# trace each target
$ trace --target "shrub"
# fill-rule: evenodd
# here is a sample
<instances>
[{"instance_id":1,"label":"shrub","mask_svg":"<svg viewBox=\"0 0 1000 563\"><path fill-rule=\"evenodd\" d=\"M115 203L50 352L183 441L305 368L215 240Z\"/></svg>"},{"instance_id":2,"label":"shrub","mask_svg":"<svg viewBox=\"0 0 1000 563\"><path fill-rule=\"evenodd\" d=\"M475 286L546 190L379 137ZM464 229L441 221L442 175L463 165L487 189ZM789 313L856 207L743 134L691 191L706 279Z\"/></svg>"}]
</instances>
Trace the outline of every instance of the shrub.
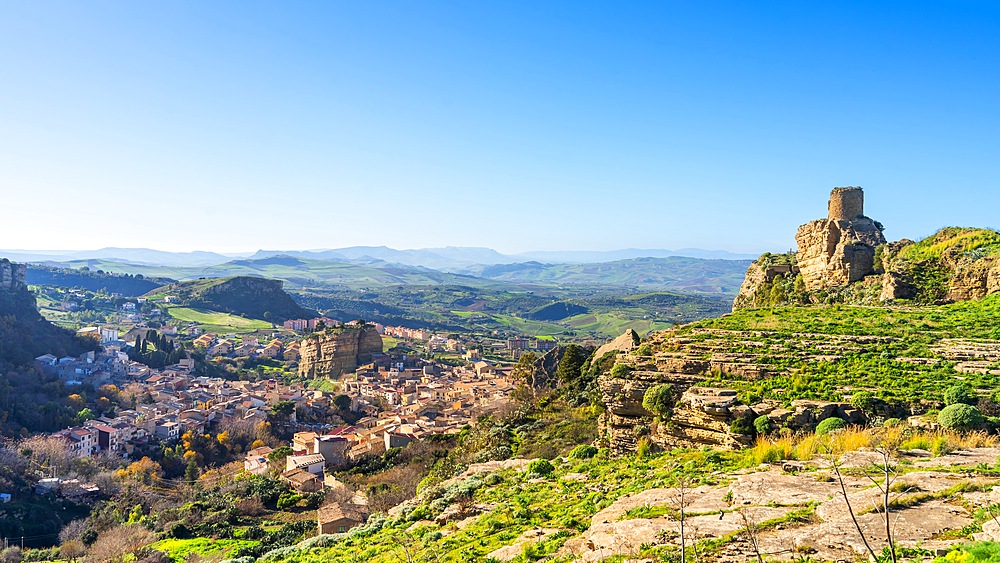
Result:
<instances>
[{"instance_id":1,"label":"shrub","mask_svg":"<svg viewBox=\"0 0 1000 563\"><path fill-rule=\"evenodd\" d=\"M888 418L883 422L882 426L887 428L891 428L901 426L904 422L899 418Z\"/></svg>"},{"instance_id":2,"label":"shrub","mask_svg":"<svg viewBox=\"0 0 1000 563\"><path fill-rule=\"evenodd\" d=\"M950 430L963 431L972 429L982 424L984 420L982 413L977 407L962 403L957 403L947 406L938 413L938 421L941 426Z\"/></svg>"},{"instance_id":3,"label":"shrub","mask_svg":"<svg viewBox=\"0 0 1000 563\"><path fill-rule=\"evenodd\" d=\"M770 434L773 430L773 425L767 415L760 415L753 421L753 425L757 433L761 435L765 435Z\"/></svg>"},{"instance_id":4,"label":"shrub","mask_svg":"<svg viewBox=\"0 0 1000 563\"><path fill-rule=\"evenodd\" d=\"M594 446L583 444L585 445L579 445L569 452L568 457L571 459L586 459L593 458L598 453L598 449Z\"/></svg>"},{"instance_id":5,"label":"shrub","mask_svg":"<svg viewBox=\"0 0 1000 563\"><path fill-rule=\"evenodd\" d=\"M974 391L968 385L962 384L957 384L948 388L944 394L944 401L946 405L962 404L973 405L978 401Z\"/></svg>"},{"instance_id":6,"label":"shrub","mask_svg":"<svg viewBox=\"0 0 1000 563\"><path fill-rule=\"evenodd\" d=\"M831 417L821 421L816 428L816 434L820 435L824 435L846 427L847 423L843 419L836 417Z\"/></svg>"},{"instance_id":7,"label":"shrub","mask_svg":"<svg viewBox=\"0 0 1000 563\"><path fill-rule=\"evenodd\" d=\"M631 368L625 364L615 364L610 371L610 375L613 377L623 377L627 375L631 372Z\"/></svg>"},{"instance_id":8,"label":"shrub","mask_svg":"<svg viewBox=\"0 0 1000 563\"><path fill-rule=\"evenodd\" d=\"M730 426L730 433L740 435L754 435L755 431L755 424L746 418L740 418L733 421Z\"/></svg>"},{"instance_id":9,"label":"shrub","mask_svg":"<svg viewBox=\"0 0 1000 563\"><path fill-rule=\"evenodd\" d=\"M550 474L554 471L554 467L548 460L542 459L537 459L530 462L528 466L528 472L544 476Z\"/></svg>"},{"instance_id":10,"label":"shrub","mask_svg":"<svg viewBox=\"0 0 1000 563\"><path fill-rule=\"evenodd\" d=\"M674 393L673 387L668 384L663 384L648 388L644 394L642 404L643 408L661 418L669 418L673 401Z\"/></svg>"},{"instance_id":11,"label":"shrub","mask_svg":"<svg viewBox=\"0 0 1000 563\"><path fill-rule=\"evenodd\" d=\"M875 398L871 392L865 391L858 391L853 394L850 400L850 404L854 407L859 409L866 413L870 412L875 403Z\"/></svg>"},{"instance_id":12,"label":"shrub","mask_svg":"<svg viewBox=\"0 0 1000 563\"><path fill-rule=\"evenodd\" d=\"M277 503L277 508L280 510L285 510L294 506L302 499L302 496L298 494L290 494L281 497Z\"/></svg>"},{"instance_id":13,"label":"shrub","mask_svg":"<svg viewBox=\"0 0 1000 563\"><path fill-rule=\"evenodd\" d=\"M646 438L642 438L637 442L636 456L639 458L645 458L649 456L651 452L652 448L650 441Z\"/></svg>"},{"instance_id":14,"label":"shrub","mask_svg":"<svg viewBox=\"0 0 1000 563\"><path fill-rule=\"evenodd\" d=\"M180 539L184 539L190 537L190 532L184 523L177 522L170 526L169 533L169 537Z\"/></svg>"}]
</instances>

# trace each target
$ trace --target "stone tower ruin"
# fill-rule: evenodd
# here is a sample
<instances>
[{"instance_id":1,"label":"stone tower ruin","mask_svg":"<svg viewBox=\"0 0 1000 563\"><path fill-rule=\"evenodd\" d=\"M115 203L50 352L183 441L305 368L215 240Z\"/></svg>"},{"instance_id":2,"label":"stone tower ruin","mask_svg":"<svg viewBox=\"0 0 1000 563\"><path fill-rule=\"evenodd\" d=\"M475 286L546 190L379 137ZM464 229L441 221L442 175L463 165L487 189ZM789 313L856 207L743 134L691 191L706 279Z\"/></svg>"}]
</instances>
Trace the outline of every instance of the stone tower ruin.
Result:
<instances>
[{"instance_id":1,"label":"stone tower ruin","mask_svg":"<svg viewBox=\"0 0 1000 563\"><path fill-rule=\"evenodd\" d=\"M807 290L814 290L844 287L874 273L875 247L886 243L880 224L865 216L863 190L859 187L843 187L832 189L828 206L828 218L810 222L799 227L796 237L798 246L797 264Z\"/></svg>"},{"instance_id":2,"label":"stone tower ruin","mask_svg":"<svg viewBox=\"0 0 1000 563\"><path fill-rule=\"evenodd\" d=\"M864 195L861 187L839 187L833 189L830 195L828 206L828 219L834 221L848 221L864 217Z\"/></svg>"}]
</instances>

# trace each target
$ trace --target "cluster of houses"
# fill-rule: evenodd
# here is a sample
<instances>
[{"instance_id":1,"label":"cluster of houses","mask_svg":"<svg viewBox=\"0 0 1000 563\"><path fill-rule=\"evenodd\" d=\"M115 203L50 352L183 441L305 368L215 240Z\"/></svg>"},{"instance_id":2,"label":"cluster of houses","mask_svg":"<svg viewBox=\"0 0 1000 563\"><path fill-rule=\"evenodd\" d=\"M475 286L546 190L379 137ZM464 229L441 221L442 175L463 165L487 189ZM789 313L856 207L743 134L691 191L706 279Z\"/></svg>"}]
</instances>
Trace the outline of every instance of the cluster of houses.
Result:
<instances>
[{"instance_id":1,"label":"cluster of houses","mask_svg":"<svg viewBox=\"0 0 1000 563\"><path fill-rule=\"evenodd\" d=\"M247 452L243 469L254 474L277 472L293 489L305 493L344 486L327 473L365 455L375 455L432 435L455 434L507 398L515 387L508 369L483 361L476 348L466 353L470 363L460 367L446 366L414 356L375 355L372 363L361 367L343 382L339 392L351 398L350 409L362 417L353 424L334 428L317 426L294 434L291 455L279 461L280 467L273 469L268 446ZM201 433L229 419L267 421L269 405L282 401L293 401L298 409L320 415L334 412L333 395L305 388L302 384L284 385L275 380L252 382L203 377L193 373L194 360L186 359L160 370L129 360L117 331L97 327L85 330L85 334L102 342L104 351L75 358L37 357L39 364L59 374L69 384L112 384L121 389L138 384L144 396L134 407L52 434L53 438L64 441L72 456L85 457L108 451L126 457L154 442L175 441L188 431ZM212 356L262 356L287 360L298 360L298 341L287 343L273 337L265 343L254 335L220 337L214 334L201 334L192 342ZM339 533L364 522L367 512L363 498L321 507L318 517L320 533ZM375 325L381 334L421 341L431 350L463 351L462 341L414 329ZM285 329L310 330L338 324L328 318L287 321ZM90 484L62 484L58 479L39 484L41 491L66 490L76 494L92 490ZM530 341L524 348L548 346L547 341ZM506 342L507 349L522 349L521 343ZM296 425L294 412L286 424Z\"/></svg>"},{"instance_id":2,"label":"cluster of houses","mask_svg":"<svg viewBox=\"0 0 1000 563\"><path fill-rule=\"evenodd\" d=\"M141 386L145 397L132 409L120 410L112 417L102 417L87 421L81 426L56 432L52 436L65 442L67 449L74 457L88 457L101 452L112 452L128 457L136 448L143 448L153 441L175 441L188 431L200 433L222 422L232 419L262 421L267 420L269 405L287 400L301 404L304 408L326 411L333 407L330 396L318 391L309 390L300 385L287 386L275 380L253 382L228 380L193 375L193 360L184 360L161 371L130 360L119 352L104 352L91 361L76 359L60 364L58 359L51 368L65 367L75 377L81 367L68 367L82 364L90 373L86 376L96 384L113 384L121 390L136 383ZM50 361L44 355L38 361Z\"/></svg>"},{"instance_id":3,"label":"cluster of houses","mask_svg":"<svg viewBox=\"0 0 1000 563\"><path fill-rule=\"evenodd\" d=\"M265 344L260 341L258 336L252 335L234 336L222 338L212 333L205 333L195 338L192 344L205 350L209 357L264 357L289 361L297 361L300 357L300 344L299 340L294 340L286 345L280 338L273 338Z\"/></svg>"}]
</instances>

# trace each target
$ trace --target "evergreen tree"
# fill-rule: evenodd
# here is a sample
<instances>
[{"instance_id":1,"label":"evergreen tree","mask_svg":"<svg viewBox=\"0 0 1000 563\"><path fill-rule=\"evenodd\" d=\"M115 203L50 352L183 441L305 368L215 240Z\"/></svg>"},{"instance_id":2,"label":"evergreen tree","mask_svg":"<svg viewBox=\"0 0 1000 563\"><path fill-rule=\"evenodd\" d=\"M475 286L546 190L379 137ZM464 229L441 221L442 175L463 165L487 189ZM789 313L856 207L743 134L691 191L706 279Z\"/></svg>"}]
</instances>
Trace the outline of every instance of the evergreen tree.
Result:
<instances>
[{"instance_id":1,"label":"evergreen tree","mask_svg":"<svg viewBox=\"0 0 1000 563\"><path fill-rule=\"evenodd\" d=\"M200 471L196 461L193 459L188 462L185 472L185 479L189 484L193 485L198 479L200 475Z\"/></svg>"},{"instance_id":2,"label":"evergreen tree","mask_svg":"<svg viewBox=\"0 0 1000 563\"><path fill-rule=\"evenodd\" d=\"M559 362L556 374L561 384L568 384L574 382L580 378L583 367L588 357L585 351L579 346L575 344L570 344L566 348L562 357Z\"/></svg>"}]
</instances>

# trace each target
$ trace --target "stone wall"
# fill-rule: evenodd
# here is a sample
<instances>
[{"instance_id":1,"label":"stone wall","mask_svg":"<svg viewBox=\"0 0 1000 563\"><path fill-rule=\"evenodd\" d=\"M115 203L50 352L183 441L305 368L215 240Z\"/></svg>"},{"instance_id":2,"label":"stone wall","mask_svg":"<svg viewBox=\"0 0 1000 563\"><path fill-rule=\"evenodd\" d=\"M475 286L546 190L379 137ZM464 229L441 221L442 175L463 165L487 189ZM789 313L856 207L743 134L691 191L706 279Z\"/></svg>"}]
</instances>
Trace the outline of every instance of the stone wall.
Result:
<instances>
[{"instance_id":1,"label":"stone wall","mask_svg":"<svg viewBox=\"0 0 1000 563\"><path fill-rule=\"evenodd\" d=\"M362 330L349 328L312 336L303 340L300 349L299 374L310 378L323 377L335 377L352 372L360 365L370 362L373 354L381 353L383 349L381 337L374 328L365 326Z\"/></svg>"}]
</instances>

